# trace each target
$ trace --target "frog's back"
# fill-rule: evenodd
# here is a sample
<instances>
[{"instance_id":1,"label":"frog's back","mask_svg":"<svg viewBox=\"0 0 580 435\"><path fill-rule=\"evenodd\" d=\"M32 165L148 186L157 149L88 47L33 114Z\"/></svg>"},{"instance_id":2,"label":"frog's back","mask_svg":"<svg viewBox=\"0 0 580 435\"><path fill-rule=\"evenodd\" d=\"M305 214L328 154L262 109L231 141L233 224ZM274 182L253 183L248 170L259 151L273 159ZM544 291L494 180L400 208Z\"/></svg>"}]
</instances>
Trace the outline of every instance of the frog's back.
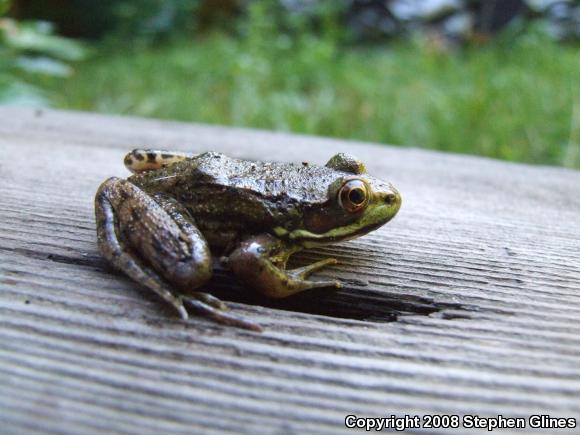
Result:
<instances>
[{"instance_id":1,"label":"frog's back","mask_svg":"<svg viewBox=\"0 0 580 435\"><path fill-rule=\"evenodd\" d=\"M294 201L300 203L324 203L327 199L328 186L340 176L336 170L322 166L304 164L253 161L234 159L219 153L207 152L194 158L196 162L195 168L192 174L192 184L220 186L224 189L229 189L256 195L266 199Z\"/></svg>"},{"instance_id":2,"label":"frog's back","mask_svg":"<svg viewBox=\"0 0 580 435\"><path fill-rule=\"evenodd\" d=\"M172 196L190 212L196 223L211 245L227 245L228 241L238 238L246 234L253 234L266 231L271 232L280 227L289 231L301 227L304 211L311 205L325 203L328 199L328 186L343 174L330 168L303 164L275 163L241 160L231 158L219 153L208 152L184 160L167 167L130 177L131 181L145 189L151 194L162 193Z\"/></svg>"}]
</instances>

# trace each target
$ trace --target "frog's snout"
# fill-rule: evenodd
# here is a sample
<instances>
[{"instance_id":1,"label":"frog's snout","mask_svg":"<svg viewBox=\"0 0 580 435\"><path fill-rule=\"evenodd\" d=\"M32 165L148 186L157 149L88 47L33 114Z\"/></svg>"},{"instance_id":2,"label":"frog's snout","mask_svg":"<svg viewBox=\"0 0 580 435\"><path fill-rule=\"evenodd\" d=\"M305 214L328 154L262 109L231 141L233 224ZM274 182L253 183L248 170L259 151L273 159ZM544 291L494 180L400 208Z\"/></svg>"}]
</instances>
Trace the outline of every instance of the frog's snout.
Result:
<instances>
[{"instance_id":1,"label":"frog's snout","mask_svg":"<svg viewBox=\"0 0 580 435\"><path fill-rule=\"evenodd\" d=\"M384 200L385 203L390 206L395 205L395 203L399 201L400 200L400 196L395 193L389 193L385 195Z\"/></svg>"},{"instance_id":2,"label":"frog's snout","mask_svg":"<svg viewBox=\"0 0 580 435\"><path fill-rule=\"evenodd\" d=\"M379 200L389 207L389 208L394 209L395 212L399 210L402 200L401 196L397 189L391 185L389 190L379 193Z\"/></svg>"}]
</instances>

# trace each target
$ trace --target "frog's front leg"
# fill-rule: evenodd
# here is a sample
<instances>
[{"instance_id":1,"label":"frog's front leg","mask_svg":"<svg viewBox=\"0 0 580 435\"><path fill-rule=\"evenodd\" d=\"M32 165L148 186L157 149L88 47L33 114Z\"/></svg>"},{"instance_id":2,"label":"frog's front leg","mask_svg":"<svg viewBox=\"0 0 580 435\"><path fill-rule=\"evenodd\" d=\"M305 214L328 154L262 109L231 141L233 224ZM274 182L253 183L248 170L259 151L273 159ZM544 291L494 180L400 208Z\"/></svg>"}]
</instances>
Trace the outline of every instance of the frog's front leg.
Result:
<instances>
[{"instance_id":1,"label":"frog's front leg","mask_svg":"<svg viewBox=\"0 0 580 435\"><path fill-rule=\"evenodd\" d=\"M255 330L260 328L255 325L233 317L222 312L226 305L211 295L195 290L208 281L211 276L211 254L203 236L193 223L188 213L175 200L159 195L154 198L129 181L112 177L101 185L95 197L98 245L101 252L112 264L136 281L152 290L173 306L183 319L188 319L188 314L184 305L221 323L229 324Z\"/></svg>"},{"instance_id":2,"label":"frog's front leg","mask_svg":"<svg viewBox=\"0 0 580 435\"><path fill-rule=\"evenodd\" d=\"M274 298L284 298L309 289L327 287L341 288L341 283L335 280L317 281L305 280L311 273L328 265L336 264L337 260L333 258L325 259L304 267L286 271L285 266L289 256L297 250L268 234L263 234L249 239L241 243L239 247L231 253L227 260L228 265L232 270L248 287L253 288L265 295Z\"/></svg>"}]
</instances>

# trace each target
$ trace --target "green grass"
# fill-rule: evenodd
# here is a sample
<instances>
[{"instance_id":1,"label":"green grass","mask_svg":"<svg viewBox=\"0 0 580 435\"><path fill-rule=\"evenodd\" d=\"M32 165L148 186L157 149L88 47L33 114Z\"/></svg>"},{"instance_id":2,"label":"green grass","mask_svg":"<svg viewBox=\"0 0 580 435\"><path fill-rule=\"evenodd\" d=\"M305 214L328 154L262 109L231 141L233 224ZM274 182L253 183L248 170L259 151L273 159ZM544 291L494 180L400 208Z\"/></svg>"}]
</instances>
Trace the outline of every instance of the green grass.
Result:
<instances>
[{"instance_id":1,"label":"green grass","mask_svg":"<svg viewBox=\"0 0 580 435\"><path fill-rule=\"evenodd\" d=\"M192 41L174 42L163 47L128 51L104 50L79 67L73 77L53 88L52 95L60 107L113 113L280 130L476 154L517 161L580 167L580 47L556 45L537 32L484 46L455 52L438 50L427 42L418 40L382 46L339 48L331 39L307 34L294 39L282 34L253 31L244 39L215 35Z\"/></svg>"}]
</instances>

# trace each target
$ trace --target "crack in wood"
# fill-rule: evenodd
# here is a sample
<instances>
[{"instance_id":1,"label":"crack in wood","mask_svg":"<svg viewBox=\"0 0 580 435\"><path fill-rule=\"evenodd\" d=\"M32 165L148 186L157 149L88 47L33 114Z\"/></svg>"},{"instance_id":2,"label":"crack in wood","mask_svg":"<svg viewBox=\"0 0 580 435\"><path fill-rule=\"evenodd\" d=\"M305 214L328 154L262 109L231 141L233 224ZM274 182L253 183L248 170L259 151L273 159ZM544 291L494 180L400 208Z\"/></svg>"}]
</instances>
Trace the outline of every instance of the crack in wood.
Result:
<instances>
[{"instance_id":1,"label":"crack in wood","mask_svg":"<svg viewBox=\"0 0 580 435\"><path fill-rule=\"evenodd\" d=\"M0 251L17 253L27 257L39 260L46 260L58 263L76 266L86 266L94 268L101 268L105 261L105 260L98 256L89 254L82 254L78 257L67 256L55 253L45 253L25 248L15 248L13 249L0 246Z\"/></svg>"},{"instance_id":2,"label":"crack in wood","mask_svg":"<svg viewBox=\"0 0 580 435\"><path fill-rule=\"evenodd\" d=\"M213 277L206 290L226 301L257 305L275 309L339 318L381 323L397 321L402 316L418 315L429 316L440 312L443 319L471 319L470 313L480 310L476 306L456 303L438 302L431 298L411 295L391 294L384 291L368 289L369 282L355 279L342 280L346 285L341 290L327 289L315 289L280 300L270 299L246 290L234 281L230 273L217 266ZM29 258L74 266L89 267L107 273L113 272L111 267L100 256L92 254L83 254L79 256L68 256L56 253L41 252L25 248L11 249L0 247L1 250L20 254ZM458 311L463 314L447 312L448 311ZM115 274L122 275L115 270Z\"/></svg>"},{"instance_id":3,"label":"crack in wood","mask_svg":"<svg viewBox=\"0 0 580 435\"><path fill-rule=\"evenodd\" d=\"M235 285L227 278L228 274L225 270L216 270L213 281L209 284L210 291L224 300L261 306L288 311L346 319L350 319L378 323L395 322L402 316L422 315L429 316L441 312L441 318L451 320L457 318L470 319L471 314L480 310L478 306L466 304L447 302L439 302L431 298L412 295L403 295L396 293L389 293L383 290L375 290L353 286L346 286L340 290L330 289L314 289L283 299L278 300L265 298L258 294L246 291L239 285Z\"/></svg>"}]
</instances>

